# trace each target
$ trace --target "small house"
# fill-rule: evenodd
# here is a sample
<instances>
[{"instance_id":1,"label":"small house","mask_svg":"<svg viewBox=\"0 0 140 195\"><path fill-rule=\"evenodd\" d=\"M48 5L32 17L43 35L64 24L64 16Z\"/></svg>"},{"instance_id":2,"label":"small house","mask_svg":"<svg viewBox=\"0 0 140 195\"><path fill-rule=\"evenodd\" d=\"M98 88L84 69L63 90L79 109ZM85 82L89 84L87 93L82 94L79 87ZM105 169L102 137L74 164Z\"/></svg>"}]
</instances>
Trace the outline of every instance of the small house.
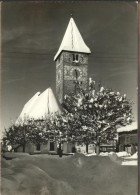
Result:
<instances>
[{"instance_id":1,"label":"small house","mask_svg":"<svg viewBox=\"0 0 140 195\"><path fill-rule=\"evenodd\" d=\"M138 148L138 126L137 122L134 122L129 125L122 127L121 127L117 129L118 137L118 143L120 153L122 151L126 151L128 153L132 154L136 152Z\"/></svg>"}]
</instances>

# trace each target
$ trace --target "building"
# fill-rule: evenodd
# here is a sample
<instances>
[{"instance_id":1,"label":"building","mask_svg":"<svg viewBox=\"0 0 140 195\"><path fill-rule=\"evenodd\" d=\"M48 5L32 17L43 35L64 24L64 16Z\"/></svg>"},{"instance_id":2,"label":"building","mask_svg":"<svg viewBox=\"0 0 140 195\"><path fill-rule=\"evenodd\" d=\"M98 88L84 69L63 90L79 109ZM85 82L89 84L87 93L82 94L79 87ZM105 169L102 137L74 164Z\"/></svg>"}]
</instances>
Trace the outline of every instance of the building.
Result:
<instances>
[{"instance_id":1,"label":"building","mask_svg":"<svg viewBox=\"0 0 140 195\"><path fill-rule=\"evenodd\" d=\"M56 142L52 142L49 140L47 144L40 144L36 145L31 143L27 143L25 147L25 153L34 154L40 153L45 154L57 154L58 150L57 152L58 148L58 143ZM61 148L63 152L63 154L74 153L75 151L75 145L76 144L72 143L63 142L63 144L61 144ZM23 152L23 146L18 146L20 147L15 146L14 152Z\"/></svg>"},{"instance_id":2,"label":"building","mask_svg":"<svg viewBox=\"0 0 140 195\"><path fill-rule=\"evenodd\" d=\"M107 144L101 144L100 147L100 152L116 152L116 143L114 142L110 144L105 143Z\"/></svg>"},{"instance_id":3,"label":"building","mask_svg":"<svg viewBox=\"0 0 140 195\"><path fill-rule=\"evenodd\" d=\"M56 63L56 90L57 98L55 98L54 94L50 88L46 90L41 94L38 92L26 103L21 113L16 122L17 124L27 120L27 119L42 120L49 116L49 114L55 114L55 112L61 112L59 104L63 103L64 96L68 93L68 95L77 93L78 89L78 84L80 84L83 89L87 89L88 85L88 57L91 52L85 43L72 17L71 17L59 49L54 58L54 60ZM41 151L41 152L45 151L56 152L57 150L57 143L52 142L49 140L47 145L38 145L36 146L30 143L26 145L25 152L32 153ZM70 153L75 151L75 144L71 143L63 143L62 147L63 153ZM22 147L18 147L17 151L22 151ZM59 102L56 102L58 97Z\"/></svg>"},{"instance_id":4,"label":"building","mask_svg":"<svg viewBox=\"0 0 140 195\"><path fill-rule=\"evenodd\" d=\"M16 123L17 127L19 124L26 123L27 120L31 121L33 120L37 122L35 123L40 123L40 121L44 120L48 117L53 116L55 116L56 113L61 113L61 107L55 96L51 88L47 88L43 93L38 92L25 104L21 113L15 123ZM25 147L25 152L28 153L32 154L35 153L50 153L54 154L57 153L58 143L50 140L48 140L47 144L39 144L39 143L36 145L31 143L27 143ZM63 142L62 147L63 153L70 153L74 151L75 145L72 143ZM23 152L23 146L21 146L15 145L14 148L15 148L15 152Z\"/></svg>"},{"instance_id":5,"label":"building","mask_svg":"<svg viewBox=\"0 0 140 195\"><path fill-rule=\"evenodd\" d=\"M73 18L71 17L65 33L62 41L57 53L56 54L54 58L54 60L56 63L56 92L58 99L61 103L63 103L64 95L76 93L78 89L77 88L79 82L82 85L83 89L86 89L88 85L88 59L89 55L91 52L90 50L85 43L75 23Z\"/></svg>"},{"instance_id":6,"label":"building","mask_svg":"<svg viewBox=\"0 0 140 195\"><path fill-rule=\"evenodd\" d=\"M119 151L125 151L131 154L133 154L136 150L137 152L138 146L138 127L137 122L133 122L133 123L124 127L121 127L117 129L118 137L118 141Z\"/></svg>"},{"instance_id":7,"label":"building","mask_svg":"<svg viewBox=\"0 0 140 195\"><path fill-rule=\"evenodd\" d=\"M45 120L46 118L56 114L57 113L61 113L61 107L59 104L59 103L55 97L55 96L51 88L47 88L43 93L37 92L24 106L21 112L21 113L15 123L18 127L19 124L26 123L27 120L34 120L39 122L41 120ZM37 144L37 145L30 143L26 144L25 148L25 152L30 153L45 151L57 151L57 144L53 142L49 141L48 142L46 145ZM15 152L22 152L23 150L23 146L15 146Z\"/></svg>"}]
</instances>

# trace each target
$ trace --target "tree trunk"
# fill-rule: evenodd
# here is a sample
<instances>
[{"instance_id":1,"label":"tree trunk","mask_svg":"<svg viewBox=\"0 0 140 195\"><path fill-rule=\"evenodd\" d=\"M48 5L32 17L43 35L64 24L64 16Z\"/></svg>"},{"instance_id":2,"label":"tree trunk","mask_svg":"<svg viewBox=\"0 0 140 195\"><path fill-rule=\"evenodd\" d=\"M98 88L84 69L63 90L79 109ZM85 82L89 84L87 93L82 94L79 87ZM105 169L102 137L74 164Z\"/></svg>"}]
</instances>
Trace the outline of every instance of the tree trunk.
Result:
<instances>
[{"instance_id":1,"label":"tree trunk","mask_svg":"<svg viewBox=\"0 0 140 195\"><path fill-rule=\"evenodd\" d=\"M100 153L100 147L99 143L96 147L96 154L99 155Z\"/></svg>"},{"instance_id":2,"label":"tree trunk","mask_svg":"<svg viewBox=\"0 0 140 195\"><path fill-rule=\"evenodd\" d=\"M62 153L61 144L60 142L59 145L58 151L59 157L62 157Z\"/></svg>"},{"instance_id":3,"label":"tree trunk","mask_svg":"<svg viewBox=\"0 0 140 195\"><path fill-rule=\"evenodd\" d=\"M23 144L23 153L25 153L25 144Z\"/></svg>"},{"instance_id":4,"label":"tree trunk","mask_svg":"<svg viewBox=\"0 0 140 195\"><path fill-rule=\"evenodd\" d=\"M24 139L23 144L23 153L25 153L26 140L26 136L24 135L26 135L25 128L24 126L23 139Z\"/></svg>"},{"instance_id":5,"label":"tree trunk","mask_svg":"<svg viewBox=\"0 0 140 195\"><path fill-rule=\"evenodd\" d=\"M101 138L98 134L97 137L97 141L96 150L96 154L99 155L100 153L100 138Z\"/></svg>"},{"instance_id":6,"label":"tree trunk","mask_svg":"<svg viewBox=\"0 0 140 195\"><path fill-rule=\"evenodd\" d=\"M86 143L86 152L88 155L88 143Z\"/></svg>"},{"instance_id":7,"label":"tree trunk","mask_svg":"<svg viewBox=\"0 0 140 195\"><path fill-rule=\"evenodd\" d=\"M114 152L119 152L119 143L117 143L116 146L116 151Z\"/></svg>"},{"instance_id":8,"label":"tree trunk","mask_svg":"<svg viewBox=\"0 0 140 195\"><path fill-rule=\"evenodd\" d=\"M22 147L21 143L20 145L16 146L18 147L13 148L14 152L17 152L19 147Z\"/></svg>"}]
</instances>

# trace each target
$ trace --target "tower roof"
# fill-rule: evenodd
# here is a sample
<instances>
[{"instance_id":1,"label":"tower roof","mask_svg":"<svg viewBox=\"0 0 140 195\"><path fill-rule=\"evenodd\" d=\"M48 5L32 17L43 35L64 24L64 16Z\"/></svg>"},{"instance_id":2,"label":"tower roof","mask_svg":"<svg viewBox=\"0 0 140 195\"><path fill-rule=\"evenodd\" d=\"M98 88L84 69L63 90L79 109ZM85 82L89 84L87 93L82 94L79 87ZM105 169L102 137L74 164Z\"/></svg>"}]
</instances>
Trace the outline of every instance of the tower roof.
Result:
<instances>
[{"instance_id":1,"label":"tower roof","mask_svg":"<svg viewBox=\"0 0 140 195\"><path fill-rule=\"evenodd\" d=\"M65 50L66 51L70 51L86 53L91 53L90 49L88 48L83 39L75 23L73 18L71 17L65 33L62 41L58 51L55 56L54 59L55 60L56 60L60 53Z\"/></svg>"}]
</instances>

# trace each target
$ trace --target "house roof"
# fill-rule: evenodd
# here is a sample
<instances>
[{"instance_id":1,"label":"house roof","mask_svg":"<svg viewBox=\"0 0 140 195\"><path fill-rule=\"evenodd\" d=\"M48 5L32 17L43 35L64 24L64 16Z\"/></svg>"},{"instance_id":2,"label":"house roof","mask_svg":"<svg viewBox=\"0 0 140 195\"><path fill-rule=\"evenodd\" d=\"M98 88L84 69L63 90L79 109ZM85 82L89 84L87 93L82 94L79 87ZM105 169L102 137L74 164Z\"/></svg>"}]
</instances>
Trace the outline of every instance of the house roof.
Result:
<instances>
[{"instance_id":1,"label":"house roof","mask_svg":"<svg viewBox=\"0 0 140 195\"><path fill-rule=\"evenodd\" d=\"M60 113L61 111L61 109L57 101L51 88L47 88L43 93L38 92L27 102L23 108L23 109L20 115L16 121L16 124L20 123L21 121L25 121L27 119L33 119L37 120L40 119L44 119L51 114L51 115L56 113L56 112Z\"/></svg>"},{"instance_id":2,"label":"house roof","mask_svg":"<svg viewBox=\"0 0 140 195\"><path fill-rule=\"evenodd\" d=\"M56 54L54 58L54 62L55 61L62 51L71 51L85 53L91 53L90 49L88 48L83 39L75 23L73 18L71 17L65 33L62 41L57 53Z\"/></svg>"},{"instance_id":3,"label":"house roof","mask_svg":"<svg viewBox=\"0 0 140 195\"><path fill-rule=\"evenodd\" d=\"M138 129L138 125L137 122L132 122L131 124L123 127L118 128L117 131L118 133L123 132L128 132L133 131Z\"/></svg>"}]
</instances>

